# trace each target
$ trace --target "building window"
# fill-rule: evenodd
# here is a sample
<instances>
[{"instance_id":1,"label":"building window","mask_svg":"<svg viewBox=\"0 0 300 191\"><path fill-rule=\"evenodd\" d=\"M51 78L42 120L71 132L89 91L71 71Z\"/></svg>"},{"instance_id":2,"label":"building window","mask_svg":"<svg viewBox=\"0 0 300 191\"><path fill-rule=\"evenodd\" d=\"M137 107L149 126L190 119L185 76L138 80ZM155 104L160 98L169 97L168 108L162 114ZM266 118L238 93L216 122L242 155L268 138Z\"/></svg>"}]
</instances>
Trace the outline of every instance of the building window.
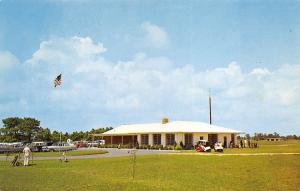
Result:
<instances>
[{"instance_id":1,"label":"building window","mask_svg":"<svg viewBox=\"0 0 300 191\"><path fill-rule=\"evenodd\" d=\"M175 134L166 134L166 145L174 145L175 143Z\"/></svg>"},{"instance_id":2,"label":"building window","mask_svg":"<svg viewBox=\"0 0 300 191\"><path fill-rule=\"evenodd\" d=\"M153 145L161 145L161 134L153 134Z\"/></svg>"},{"instance_id":3,"label":"building window","mask_svg":"<svg viewBox=\"0 0 300 191\"><path fill-rule=\"evenodd\" d=\"M200 140L204 140L204 137L202 136L200 136Z\"/></svg>"},{"instance_id":4,"label":"building window","mask_svg":"<svg viewBox=\"0 0 300 191\"><path fill-rule=\"evenodd\" d=\"M187 134L185 134L185 146L192 146L193 144L193 134L189 133Z\"/></svg>"},{"instance_id":5,"label":"building window","mask_svg":"<svg viewBox=\"0 0 300 191\"><path fill-rule=\"evenodd\" d=\"M147 134L142 134L141 137L141 145L148 145L149 143L149 135Z\"/></svg>"}]
</instances>

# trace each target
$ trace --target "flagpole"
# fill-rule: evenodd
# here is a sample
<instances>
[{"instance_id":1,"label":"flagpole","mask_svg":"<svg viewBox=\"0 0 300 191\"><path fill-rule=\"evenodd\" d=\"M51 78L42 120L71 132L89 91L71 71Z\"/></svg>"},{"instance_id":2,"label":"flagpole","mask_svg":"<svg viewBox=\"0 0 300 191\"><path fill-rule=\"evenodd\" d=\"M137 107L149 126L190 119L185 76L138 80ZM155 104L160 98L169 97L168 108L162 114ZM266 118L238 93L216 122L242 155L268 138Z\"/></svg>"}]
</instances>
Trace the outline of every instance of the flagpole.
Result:
<instances>
[{"instance_id":1,"label":"flagpole","mask_svg":"<svg viewBox=\"0 0 300 191\"><path fill-rule=\"evenodd\" d=\"M54 88L56 88L56 87L61 85L61 81L62 75L61 73L55 78L54 83ZM61 141L62 137L62 132L60 132L60 142L58 146L59 146L59 160L61 156L60 157L61 152L62 140ZM61 107L61 105L59 106ZM60 109L61 112L61 108Z\"/></svg>"}]
</instances>

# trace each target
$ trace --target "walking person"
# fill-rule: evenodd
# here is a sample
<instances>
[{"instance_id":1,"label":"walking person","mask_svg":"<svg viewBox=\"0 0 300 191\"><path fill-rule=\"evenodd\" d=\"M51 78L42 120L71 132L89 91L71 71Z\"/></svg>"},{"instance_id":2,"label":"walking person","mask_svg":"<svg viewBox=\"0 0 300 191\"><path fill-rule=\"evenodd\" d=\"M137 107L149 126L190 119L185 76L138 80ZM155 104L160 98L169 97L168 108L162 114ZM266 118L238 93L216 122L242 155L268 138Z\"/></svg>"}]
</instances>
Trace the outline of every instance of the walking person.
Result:
<instances>
[{"instance_id":1,"label":"walking person","mask_svg":"<svg viewBox=\"0 0 300 191\"><path fill-rule=\"evenodd\" d=\"M28 143L24 148L23 150L24 156L24 166L29 166L29 160L31 152L30 148L28 147Z\"/></svg>"}]
</instances>

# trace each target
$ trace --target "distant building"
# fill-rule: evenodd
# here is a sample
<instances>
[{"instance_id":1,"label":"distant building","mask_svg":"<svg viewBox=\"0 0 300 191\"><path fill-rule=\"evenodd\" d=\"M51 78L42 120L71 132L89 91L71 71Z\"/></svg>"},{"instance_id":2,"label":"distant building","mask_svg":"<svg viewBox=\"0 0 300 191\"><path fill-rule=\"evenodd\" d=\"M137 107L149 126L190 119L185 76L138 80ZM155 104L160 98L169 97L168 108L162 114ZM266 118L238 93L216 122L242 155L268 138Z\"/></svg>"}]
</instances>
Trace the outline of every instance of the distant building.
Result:
<instances>
[{"instance_id":1,"label":"distant building","mask_svg":"<svg viewBox=\"0 0 300 191\"><path fill-rule=\"evenodd\" d=\"M164 146L169 145L180 144L181 141L185 145L195 145L198 141L203 140L208 140L211 145L217 142L221 142L224 146L228 147L230 143L237 144L237 135L241 133L235 130L200 122L182 121L175 121L171 122L166 118L164 118L161 123L136 124L130 125L122 125L106 132L96 136L100 136L104 139L106 144L120 144L124 145L128 144L151 145L162 145Z\"/></svg>"},{"instance_id":2,"label":"distant building","mask_svg":"<svg viewBox=\"0 0 300 191\"><path fill-rule=\"evenodd\" d=\"M281 138L276 138L272 137L274 138L267 138L267 141L281 141L283 139Z\"/></svg>"}]
</instances>

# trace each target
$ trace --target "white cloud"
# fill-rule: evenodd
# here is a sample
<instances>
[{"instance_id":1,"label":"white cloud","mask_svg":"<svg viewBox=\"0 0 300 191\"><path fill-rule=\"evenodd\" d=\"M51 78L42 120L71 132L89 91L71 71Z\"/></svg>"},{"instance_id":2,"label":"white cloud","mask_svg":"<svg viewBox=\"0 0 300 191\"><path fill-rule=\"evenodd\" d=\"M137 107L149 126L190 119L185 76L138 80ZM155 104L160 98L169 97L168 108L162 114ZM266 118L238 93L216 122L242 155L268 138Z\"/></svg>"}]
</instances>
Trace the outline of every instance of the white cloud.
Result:
<instances>
[{"instance_id":1,"label":"white cloud","mask_svg":"<svg viewBox=\"0 0 300 191\"><path fill-rule=\"evenodd\" d=\"M251 125L251 132L258 131L267 124L278 125L283 120L295 127L295 122L300 114L300 91L299 87L300 81L300 65L284 65L272 71L266 68L256 68L248 72L243 70L237 62L231 62L228 66L205 71L198 70L191 65L177 66L167 57L150 57L143 53L138 53L126 61L112 62L105 59L103 54L106 50L101 43L94 42L88 37L73 37L69 38L55 38L42 42L40 47L26 63L27 79L27 94L19 94L18 104L30 106L54 115L57 110L77 120L81 124L90 127L91 123L99 123L102 119L110 123L116 120L122 123L129 121L137 122L137 120L151 121L165 115L182 120L200 120L205 121L207 117L207 103L208 89L212 88L214 121L221 125L230 124L232 128L237 128L247 132ZM53 89L53 79L59 72L63 72L63 82L61 87ZM88 119L90 123L85 124L81 117ZM66 117L65 123L72 119ZM283 128L289 128L288 124ZM49 119L48 123L52 123Z\"/></svg>"},{"instance_id":2,"label":"white cloud","mask_svg":"<svg viewBox=\"0 0 300 191\"><path fill-rule=\"evenodd\" d=\"M2 72L6 72L6 70L8 70L16 66L19 62L18 60L11 52L7 51L0 51L0 73Z\"/></svg>"},{"instance_id":3,"label":"white cloud","mask_svg":"<svg viewBox=\"0 0 300 191\"><path fill-rule=\"evenodd\" d=\"M1 97L3 98L7 95L12 95L16 92L12 92L13 88L14 89L13 85L17 80L15 79L17 74L18 75L19 75L20 67L21 67L19 61L11 52L7 51L0 51L0 108L1 106ZM19 76L20 78L23 76Z\"/></svg>"},{"instance_id":4,"label":"white cloud","mask_svg":"<svg viewBox=\"0 0 300 191\"><path fill-rule=\"evenodd\" d=\"M70 61L74 61L72 64L77 64L78 62L74 62L77 59L93 59L97 55L102 53L106 51L102 43L95 43L88 37L84 37L86 38L81 37L73 36L75 37L66 38L54 37L46 41L43 41L40 45L40 49L34 53L32 58L26 62L30 64L35 64L43 62L47 62L55 65L66 64L70 64ZM74 57L70 57L71 54Z\"/></svg>"},{"instance_id":5,"label":"white cloud","mask_svg":"<svg viewBox=\"0 0 300 191\"><path fill-rule=\"evenodd\" d=\"M268 69L264 68L257 68L253 69L250 73L252 75L259 76L257 77L262 77L268 75L272 74L271 73Z\"/></svg>"},{"instance_id":6,"label":"white cloud","mask_svg":"<svg viewBox=\"0 0 300 191\"><path fill-rule=\"evenodd\" d=\"M143 22L141 26L141 28L145 33L145 42L146 46L160 48L166 47L168 45L169 41L168 34L160 27L156 25L149 22Z\"/></svg>"}]
</instances>

